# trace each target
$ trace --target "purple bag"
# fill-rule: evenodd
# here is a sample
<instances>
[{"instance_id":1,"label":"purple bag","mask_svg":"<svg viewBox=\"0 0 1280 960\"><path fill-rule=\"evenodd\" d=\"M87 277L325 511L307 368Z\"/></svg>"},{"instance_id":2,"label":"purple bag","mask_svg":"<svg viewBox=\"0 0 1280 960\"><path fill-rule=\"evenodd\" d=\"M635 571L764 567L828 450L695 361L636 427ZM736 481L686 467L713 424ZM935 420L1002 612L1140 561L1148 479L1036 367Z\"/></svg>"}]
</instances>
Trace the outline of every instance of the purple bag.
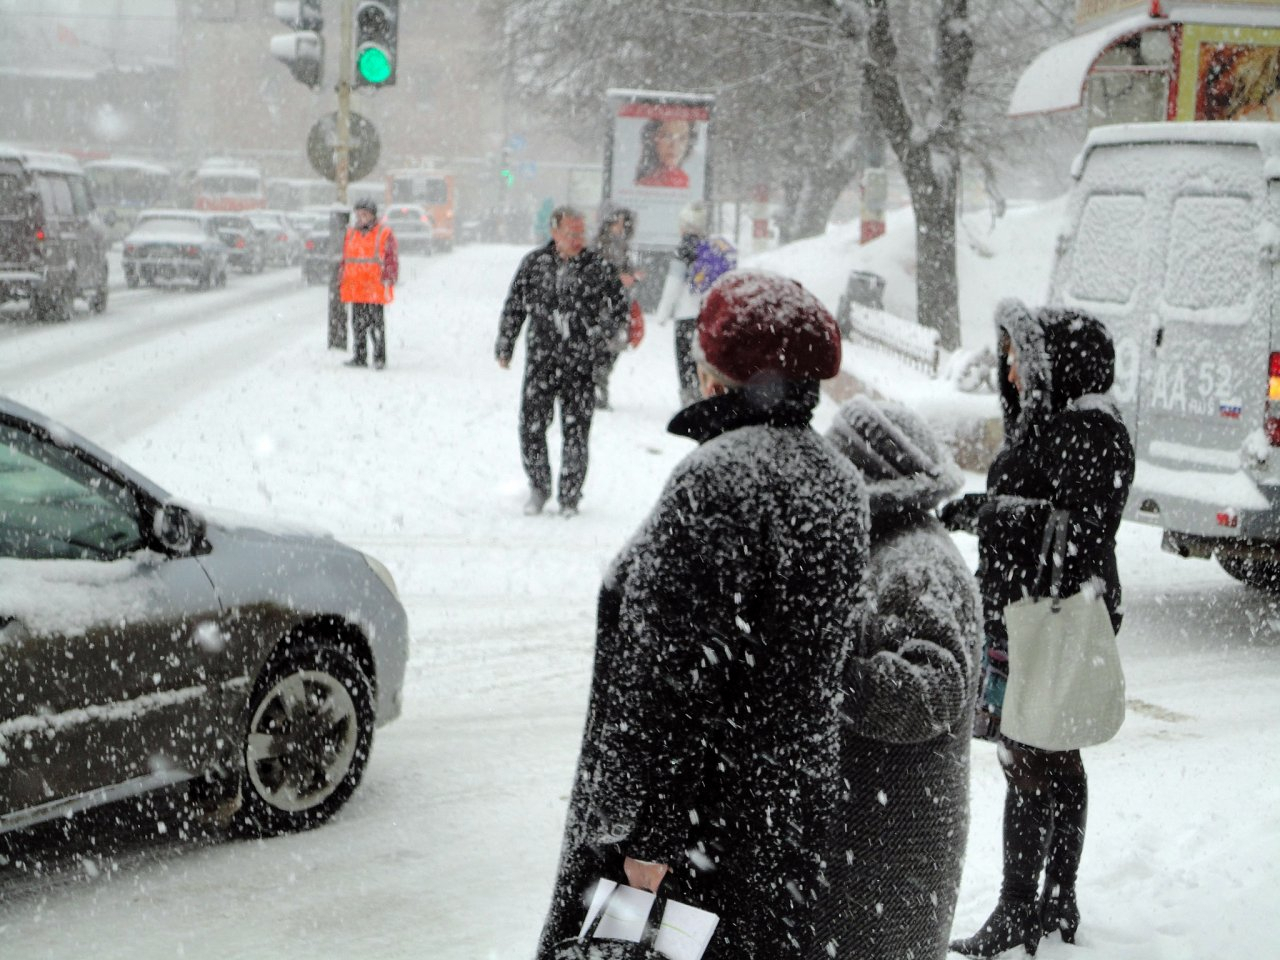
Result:
<instances>
[{"instance_id":1,"label":"purple bag","mask_svg":"<svg viewBox=\"0 0 1280 960\"><path fill-rule=\"evenodd\" d=\"M734 245L721 237L711 237L704 240L699 244L696 255L688 270L690 289L699 294L704 294L721 275L736 268L737 264L737 253Z\"/></svg>"}]
</instances>

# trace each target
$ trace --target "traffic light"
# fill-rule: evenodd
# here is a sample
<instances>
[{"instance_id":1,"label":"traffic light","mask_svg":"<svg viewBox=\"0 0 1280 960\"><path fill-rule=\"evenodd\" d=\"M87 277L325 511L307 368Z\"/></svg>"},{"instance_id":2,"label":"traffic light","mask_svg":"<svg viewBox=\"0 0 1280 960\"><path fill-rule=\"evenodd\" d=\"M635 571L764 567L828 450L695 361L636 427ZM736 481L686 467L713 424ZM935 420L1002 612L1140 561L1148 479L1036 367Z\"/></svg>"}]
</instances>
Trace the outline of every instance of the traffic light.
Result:
<instances>
[{"instance_id":1,"label":"traffic light","mask_svg":"<svg viewBox=\"0 0 1280 960\"><path fill-rule=\"evenodd\" d=\"M324 53L324 41L321 33L323 22L319 0L278 0L274 4L274 15L296 32L276 35L270 40L270 51L272 55L286 64L296 80L312 88L318 87L322 82Z\"/></svg>"},{"instance_id":2,"label":"traffic light","mask_svg":"<svg viewBox=\"0 0 1280 960\"><path fill-rule=\"evenodd\" d=\"M389 86L395 84L397 51L399 0L357 0L354 13L354 86Z\"/></svg>"}]
</instances>

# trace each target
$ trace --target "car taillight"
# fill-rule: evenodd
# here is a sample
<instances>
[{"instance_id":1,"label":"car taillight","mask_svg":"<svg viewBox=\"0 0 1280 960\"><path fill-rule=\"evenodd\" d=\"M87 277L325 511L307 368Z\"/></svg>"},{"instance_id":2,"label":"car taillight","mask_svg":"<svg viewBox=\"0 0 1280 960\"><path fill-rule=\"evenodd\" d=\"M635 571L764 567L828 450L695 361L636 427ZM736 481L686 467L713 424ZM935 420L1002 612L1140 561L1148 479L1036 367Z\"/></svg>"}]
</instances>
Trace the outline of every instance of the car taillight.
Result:
<instances>
[{"instance_id":1,"label":"car taillight","mask_svg":"<svg viewBox=\"0 0 1280 960\"><path fill-rule=\"evenodd\" d=\"M277 235L277 242L288 242L288 235L282 233Z\"/></svg>"},{"instance_id":2,"label":"car taillight","mask_svg":"<svg viewBox=\"0 0 1280 960\"><path fill-rule=\"evenodd\" d=\"M236 239L236 246L238 249L242 249L246 246L245 239L242 237Z\"/></svg>"},{"instance_id":3,"label":"car taillight","mask_svg":"<svg viewBox=\"0 0 1280 960\"><path fill-rule=\"evenodd\" d=\"M37 229L35 233L35 241L41 242L45 240L45 233L43 229Z\"/></svg>"},{"instance_id":4,"label":"car taillight","mask_svg":"<svg viewBox=\"0 0 1280 960\"><path fill-rule=\"evenodd\" d=\"M123 252L127 255L131 255L135 253L136 248L132 245L125 245Z\"/></svg>"},{"instance_id":5,"label":"car taillight","mask_svg":"<svg viewBox=\"0 0 1280 960\"><path fill-rule=\"evenodd\" d=\"M424 215L420 217L421 222L426 223L430 223L430 219L428 216Z\"/></svg>"},{"instance_id":6,"label":"car taillight","mask_svg":"<svg viewBox=\"0 0 1280 960\"><path fill-rule=\"evenodd\" d=\"M200 249L196 246L189 246L184 250L187 257L198 257L200 254Z\"/></svg>"},{"instance_id":7,"label":"car taillight","mask_svg":"<svg viewBox=\"0 0 1280 960\"><path fill-rule=\"evenodd\" d=\"M1269 359L1269 379L1267 401L1265 406L1264 427L1269 445L1280 448L1280 352L1271 352Z\"/></svg>"},{"instance_id":8,"label":"car taillight","mask_svg":"<svg viewBox=\"0 0 1280 960\"><path fill-rule=\"evenodd\" d=\"M305 240L305 249L310 250L315 249L315 242L312 240Z\"/></svg>"}]
</instances>

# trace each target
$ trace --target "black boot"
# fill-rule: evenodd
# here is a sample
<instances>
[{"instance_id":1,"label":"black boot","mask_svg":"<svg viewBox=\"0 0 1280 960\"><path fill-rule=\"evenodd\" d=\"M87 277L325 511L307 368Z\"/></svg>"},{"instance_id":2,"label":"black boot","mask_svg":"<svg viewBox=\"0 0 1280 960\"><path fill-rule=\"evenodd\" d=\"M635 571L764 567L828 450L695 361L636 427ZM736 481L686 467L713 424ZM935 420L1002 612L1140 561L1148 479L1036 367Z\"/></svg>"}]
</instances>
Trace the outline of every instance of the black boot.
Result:
<instances>
[{"instance_id":1,"label":"black boot","mask_svg":"<svg viewBox=\"0 0 1280 960\"><path fill-rule=\"evenodd\" d=\"M1048 936L1055 932L1059 932L1063 941L1067 943L1074 943L1080 919L1075 893L1074 886L1061 883L1051 876L1046 875L1044 890L1039 903L1039 923L1043 936Z\"/></svg>"},{"instance_id":2,"label":"black boot","mask_svg":"<svg viewBox=\"0 0 1280 960\"><path fill-rule=\"evenodd\" d=\"M1002 897L994 910L979 930L971 937L952 941L948 946L951 951L967 956L986 958L993 957L1018 945L1023 945L1029 955L1035 955L1041 935L1041 927L1034 900L1013 900Z\"/></svg>"}]
</instances>

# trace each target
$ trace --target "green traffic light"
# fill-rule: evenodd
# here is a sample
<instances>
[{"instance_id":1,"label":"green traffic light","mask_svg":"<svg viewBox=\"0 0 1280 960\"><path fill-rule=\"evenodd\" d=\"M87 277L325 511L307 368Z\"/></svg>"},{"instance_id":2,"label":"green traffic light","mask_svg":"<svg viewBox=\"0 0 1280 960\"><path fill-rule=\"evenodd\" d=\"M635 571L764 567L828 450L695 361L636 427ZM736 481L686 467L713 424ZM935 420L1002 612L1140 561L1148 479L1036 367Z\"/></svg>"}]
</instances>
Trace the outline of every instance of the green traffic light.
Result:
<instances>
[{"instance_id":1,"label":"green traffic light","mask_svg":"<svg viewBox=\"0 0 1280 960\"><path fill-rule=\"evenodd\" d=\"M357 69L362 79L371 84L381 84L391 76L391 63L386 51L378 47L370 47L360 52L357 62Z\"/></svg>"}]
</instances>

